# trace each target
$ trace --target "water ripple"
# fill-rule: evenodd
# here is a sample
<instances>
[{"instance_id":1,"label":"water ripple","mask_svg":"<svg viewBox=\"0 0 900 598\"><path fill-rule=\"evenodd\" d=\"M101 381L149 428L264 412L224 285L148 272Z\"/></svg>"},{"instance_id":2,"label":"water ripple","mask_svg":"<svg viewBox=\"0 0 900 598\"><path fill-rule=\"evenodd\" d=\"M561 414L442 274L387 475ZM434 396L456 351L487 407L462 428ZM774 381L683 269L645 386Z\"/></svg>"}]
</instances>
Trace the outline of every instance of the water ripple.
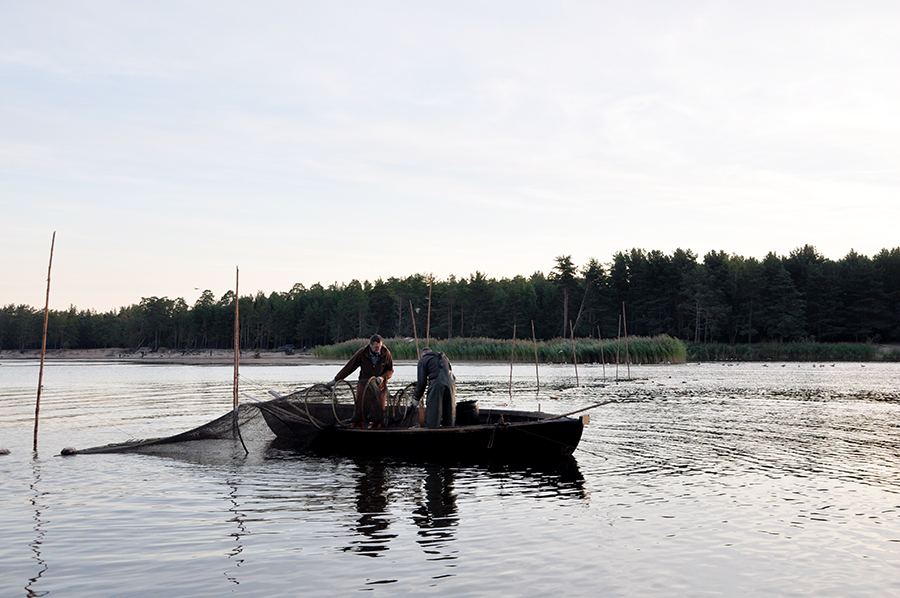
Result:
<instances>
[{"instance_id":1,"label":"water ripple","mask_svg":"<svg viewBox=\"0 0 900 598\"><path fill-rule=\"evenodd\" d=\"M42 399L40 455L31 455L35 368L4 363L0 373L0 444L13 452L0 458L0 499L7 508L0 557L0 595L139 596L152 592L168 596L264 596L282 593L328 596L363 591L392 595L435 593L480 597L486 589L511 595L629 596L722 595L897 595L896 563L900 562L900 450L899 365L715 364L631 368L635 380L614 380L612 368L579 365L579 387L570 366L542 366L540 393L532 385L533 368L518 368L511 398L508 391L509 366L459 365L462 392L487 406L503 405L568 413L612 398L618 401L593 410L576 458L564 469L428 466L367 459L312 458L258 444L250 458L231 444L203 444L202 455L95 455L70 458L53 457L64 445L87 446L181 432L227 412L231 407L230 368L175 368L162 366L54 365ZM332 368L258 368L248 373L260 395L267 385L280 391L333 375ZM413 366L399 367L398 382L412 378Z\"/></svg>"}]
</instances>

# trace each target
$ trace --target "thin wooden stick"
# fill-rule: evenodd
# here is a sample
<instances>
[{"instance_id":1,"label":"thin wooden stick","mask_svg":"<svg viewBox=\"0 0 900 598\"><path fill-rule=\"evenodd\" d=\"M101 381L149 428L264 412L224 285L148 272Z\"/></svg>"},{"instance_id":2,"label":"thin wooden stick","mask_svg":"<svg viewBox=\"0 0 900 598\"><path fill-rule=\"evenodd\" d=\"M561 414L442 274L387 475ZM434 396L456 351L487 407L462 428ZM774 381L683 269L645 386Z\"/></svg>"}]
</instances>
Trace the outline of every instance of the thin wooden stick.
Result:
<instances>
[{"instance_id":1,"label":"thin wooden stick","mask_svg":"<svg viewBox=\"0 0 900 598\"><path fill-rule=\"evenodd\" d=\"M509 391L509 395L511 399L512 397L513 371L514 354L515 350L516 334L516 326L514 323L514 327L512 339L512 345L510 361L510 368Z\"/></svg>"},{"instance_id":2,"label":"thin wooden stick","mask_svg":"<svg viewBox=\"0 0 900 598\"><path fill-rule=\"evenodd\" d=\"M537 383L537 393L539 394L540 389L539 372L539 368L538 353L537 348L535 331L533 319L531 323L533 338L533 343L535 358L536 379Z\"/></svg>"},{"instance_id":3,"label":"thin wooden stick","mask_svg":"<svg viewBox=\"0 0 900 598\"><path fill-rule=\"evenodd\" d=\"M413 307L412 301L409 300L414 333L415 342L417 354L417 360L421 357L416 329L416 325L415 314Z\"/></svg>"},{"instance_id":4,"label":"thin wooden stick","mask_svg":"<svg viewBox=\"0 0 900 598\"><path fill-rule=\"evenodd\" d=\"M603 346L602 341L601 329L598 324L598 340L600 344L600 348L601 362L603 370L603 379L605 380L606 376L605 365L605 358Z\"/></svg>"},{"instance_id":5,"label":"thin wooden stick","mask_svg":"<svg viewBox=\"0 0 900 598\"><path fill-rule=\"evenodd\" d=\"M431 312L432 290L433 277L429 277L429 287L428 304L427 313L426 336L426 347L430 346L430 316Z\"/></svg>"},{"instance_id":6,"label":"thin wooden stick","mask_svg":"<svg viewBox=\"0 0 900 598\"><path fill-rule=\"evenodd\" d=\"M630 369L630 354L629 349L627 327L627 323L625 309L625 303L623 300L622 309L623 309L622 318L623 327L625 339L625 343L626 353L625 357L626 361L628 379L631 380Z\"/></svg>"},{"instance_id":7,"label":"thin wooden stick","mask_svg":"<svg viewBox=\"0 0 900 598\"><path fill-rule=\"evenodd\" d=\"M575 346L574 331L574 327L570 319L571 338L573 355L573 361L575 369L576 381L576 386L580 386L579 378L578 374L577 365L577 359Z\"/></svg>"},{"instance_id":8,"label":"thin wooden stick","mask_svg":"<svg viewBox=\"0 0 900 598\"><path fill-rule=\"evenodd\" d=\"M233 431L240 441L247 455L249 450L244 442L240 431L238 418L239 396L239 367L240 345L239 308L239 270L236 266L235 303L234 336L234 350L233 405Z\"/></svg>"},{"instance_id":9,"label":"thin wooden stick","mask_svg":"<svg viewBox=\"0 0 900 598\"><path fill-rule=\"evenodd\" d=\"M616 382L620 381L619 380L619 371L620 349L621 331L622 325L621 316L619 316L618 323L617 339L616 354Z\"/></svg>"},{"instance_id":10,"label":"thin wooden stick","mask_svg":"<svg viewBox=\"0 0 900 598\"><path fill-rule=\"evenodd\" d=\"M239 385L239 357L240 353L239 332L239 270L236 266L235 302L234 319L234 365L233 388L233 404L235 411L238 407Z\"/></svg>"},{"instance_id":11,"label":"thin wooden stick","mask_svg":"<svg viewBox=\"0 0 900 598\"><path fill-rule=\"evenodd\" d=\"M45 358L49 311L50 277L52 266L53 251L55 244L55 230L52 237L49 263L48 268L47 284L45 305L43 330L41 356L35 412L33 447L34 452L37 452L38 446L38 434L39 420L40 400L42 388L42 381Z\"/></svg>"}]
</instances>

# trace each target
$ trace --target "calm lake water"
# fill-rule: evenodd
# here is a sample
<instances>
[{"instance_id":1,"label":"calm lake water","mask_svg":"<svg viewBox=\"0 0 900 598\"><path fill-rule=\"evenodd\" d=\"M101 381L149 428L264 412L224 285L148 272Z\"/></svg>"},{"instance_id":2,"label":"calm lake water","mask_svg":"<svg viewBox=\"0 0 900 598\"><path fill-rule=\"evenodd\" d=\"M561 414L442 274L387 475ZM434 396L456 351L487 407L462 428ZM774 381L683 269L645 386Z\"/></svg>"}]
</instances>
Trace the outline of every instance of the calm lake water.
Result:
<instances>
[{"instance_id":1,"label":"calm lake water","mask_svg":"<svg viewBox=\"0 0 900 598\"><path fill-rule=\"evenodd\" d=\"M158 456L131 454L57 456L66 445L80 448L180 433L230 411L231 367L51 362L45 367L38 454L31 452L38 363L0 360L0 446L12 452L0 458L2 525L0 548L0 596L101 597L140 596L407 595L482 596L900 596L900 364L702 364L631 367L632 380L616 382L614 367L578 366L579 388L572 366L540 366L541 393L537 394L534 366L517 365L511 398L508 365L454 364L461 399L477 398L483 407L504 405L562 413L615 397L619 402L596 408L572 465L561 471L428 465L305 456L252 444L250 457L237 447L211 455ZM267 389L283 392L331 379L339 363L296 366L242 367L242 392L263 400ZM396 389L415 378L414 364L400 364L394 378Z\"/></svg>"}]
</instances>

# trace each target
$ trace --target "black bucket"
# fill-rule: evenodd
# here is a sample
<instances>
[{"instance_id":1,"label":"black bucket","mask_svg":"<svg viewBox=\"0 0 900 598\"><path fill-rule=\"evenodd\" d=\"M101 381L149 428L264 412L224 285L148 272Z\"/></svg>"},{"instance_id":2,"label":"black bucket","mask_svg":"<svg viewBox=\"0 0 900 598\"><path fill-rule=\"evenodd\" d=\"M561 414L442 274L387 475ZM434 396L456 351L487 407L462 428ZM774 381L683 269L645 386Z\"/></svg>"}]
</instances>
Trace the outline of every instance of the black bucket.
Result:
<instances>
[{"instance_id":1,"label":"black bucket","mask_svg":"<svg viewBox=\"0 0 900 598\"><path fill-rule=\"evenodd\" d=\"M467 401L462 401L457 403L456 408L456 422L458 426L474 425L479 423L479 413L478 402L475 400L469 400Z\"/></svg>"}]
</instances>

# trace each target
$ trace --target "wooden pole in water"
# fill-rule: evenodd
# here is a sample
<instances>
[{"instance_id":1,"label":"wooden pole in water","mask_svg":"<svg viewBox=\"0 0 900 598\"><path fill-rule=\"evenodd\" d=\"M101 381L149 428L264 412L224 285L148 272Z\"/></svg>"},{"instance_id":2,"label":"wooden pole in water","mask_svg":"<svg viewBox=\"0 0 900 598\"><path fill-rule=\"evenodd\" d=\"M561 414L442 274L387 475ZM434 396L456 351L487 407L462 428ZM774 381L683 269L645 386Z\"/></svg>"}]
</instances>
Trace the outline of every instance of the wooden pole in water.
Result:
<instances>
[{"instance_id":1,"label":"wooden pole in water","mask_svg":"<svg viewBox=\"0 0 900 598\"><path fill-rule=\"evenodd\" d=\"M616 354L616 383L619 379L618 370L619 372L620 348L621 333L622 323L622 319L620 314L618 321L617 339Z\"/></svg>"},{"instance_id":2,"label":"wooden pole in water","mask_svg":"<svg viewBox=\"0 0 900 598\"><path fill-rule=\"evenodd\" d=\"M579 378L578 374L577 365L577 358L575 345L574 332L574 327L570 319L571 340L572 344L573 357L573 361L575 370L576 380L576 386L580 386Z\"/></svg>"},{"instance_id":3,"label":"wooden pole in water","mask_svg":"<svg viewBox=\"0 0 900 598\"><path fill-rule=\"evenodd\" d=\"M412 301L410 299L409 302L411 313L415 341L417 356L417 360L421 357L416 329L416 324L415 313L413 307Z\"/></svg>"},{"instance_id":4,"label":"wooden pole in water","mask_svg":"<svg viewBox=\"0 0 900 598\"><path fill-rule=\"evenodd\" d=\"M432 290L433 276L429 280L429 287L428 304L427 313L426 336L426 347L430 346L430 316L431 312Z\"/></svg>"},{"instance_id":5,"label":"wooden pole in water","mask_svg":"<svg viewBox=\"0 0 900 598\"><path fill-rule=\"evenodd\" d=\"M42 380L46 349L49 312L50 277L52 266L52 260L55 243L55 230L52 237L49 263L48 268L46 295L44 317L41 356L35 412L33 450L37 453L38 443L38 434L39 420L40 400L42 388Z\"/></svg>"},{"instance_id":6,"label":"wooden pole in water","mask_svg":"<svg viewBox=\"0 0 900 598\"><path fill-rule=\"evenodd\" d=\"M239 357L240 353L239 330L239 270L236 266L235 302L234 319L234 365L233 388L233 407L237 411L239 392Z\"/></svg>"},{"instance_id":7,"label":"wooden pole in water","mask_svg":"<svg viewBox=\"0 0 900 598\"><path fill-rule=\"evenodd\" d=\"M603 375L604 381L606 376L605 367L605 358L603 346L602 341L601 329L598 324L598 340L600 344L600 352L601 360L603 371Z\"/></svg>"},{"instance_id":8,"label":"wooden pole in water","mask_svg":"<svg viewBox=\"0 0 900 598\"><path fill-rule=\"evenodd\" d=\"M240 345L239 310L239 268L236 266L235 303L234 334L234 365L233 388L233 431L240 441L247 455L249 451L244 442L240 432L238 418L239 396L239 367Z\"/></svg>"},{"instance_id":9,"label":"wooden pole in water","mask_svg":"<svg viewBox=\"0 0 900 598\"><path fill-rule=\"evenodd\" d=\"M512 398L513 371L514 354L515 350L516 334L516 326L514 323L514 327L512 339L512 344L510 362L510 369L509 392L510 398Z\"/></svg>"},{"instance_id":10,"label":"wooden pole in water","mask_svg":"<svg viewBox=\"0 0 900 598\"><path fill-rule=\"evenodd\" d=\"M537 392L538 394L540 389L539 374L539 368L538 355L534 325L533 320L531 320L531 324L533 337L533 345L535 357L536 378L537 384Z\"/></svg>"},{"instance_id":11,"label":"wooden pole in water","mask_svg":"<svg viewBox=\"0 0 900 598\"><path fill-rule=\"evenodd\" d=\"M625 303L623 300L622 309L623 309L622 318L625 340L626 356L625 354L626 362L628 379L631 380L630 371L630 354L629 349L627 327L627 323L625 309Z\"/></svg>"}]
</instances>

